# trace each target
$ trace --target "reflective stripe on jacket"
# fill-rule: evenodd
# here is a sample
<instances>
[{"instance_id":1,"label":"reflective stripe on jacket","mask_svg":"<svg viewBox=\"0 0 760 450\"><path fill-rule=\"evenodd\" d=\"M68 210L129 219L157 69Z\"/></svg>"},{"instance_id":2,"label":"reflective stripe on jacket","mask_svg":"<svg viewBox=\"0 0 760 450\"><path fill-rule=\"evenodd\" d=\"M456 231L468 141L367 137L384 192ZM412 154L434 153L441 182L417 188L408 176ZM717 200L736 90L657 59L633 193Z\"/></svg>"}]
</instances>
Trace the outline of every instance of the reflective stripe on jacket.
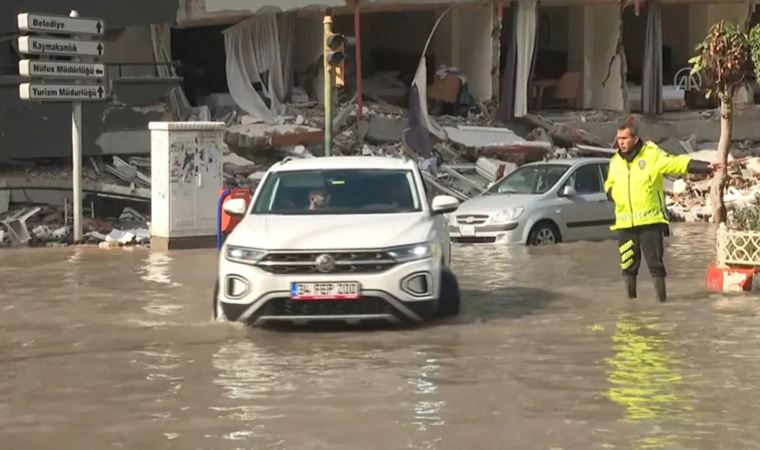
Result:
<instances>
[{"instance_id":1,"label":"reflective stripe on jacket","mask_svg":"<svg viewBox=\"0 0 760 450\"><path fill-rule=\"evenodd\" d=\"M614 155L611 159L607 178L605 182L605 191L609 193L615 205L616 222L610 230L616 230L660 223L668 224L664 190L664 176L681 176L686 175L690 160L689 156L671 156L652 142L645 142L636 156L629 164L619 153Z\"/></svg>"}]
</instances>

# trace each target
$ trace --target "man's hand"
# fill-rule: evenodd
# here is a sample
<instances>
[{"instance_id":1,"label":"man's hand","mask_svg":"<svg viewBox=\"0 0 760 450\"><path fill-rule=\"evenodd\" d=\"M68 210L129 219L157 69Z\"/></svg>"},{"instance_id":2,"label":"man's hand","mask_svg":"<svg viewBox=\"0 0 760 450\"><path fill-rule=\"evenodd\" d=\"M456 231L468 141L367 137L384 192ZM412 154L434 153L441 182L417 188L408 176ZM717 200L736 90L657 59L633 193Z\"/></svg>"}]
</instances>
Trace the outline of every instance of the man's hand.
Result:
<instances>
[{"instance_id":1,"label":"man's hand","mask_svg":"<svg viewBox=\"0 0 760 450\"><path fill-rule=\"evenodd\" d=\"M710 170L712 174L716 171L722 170L726 168L726 165L721 162L711 162L709 168L710 166Z\"/></svg>"}]
</instances>

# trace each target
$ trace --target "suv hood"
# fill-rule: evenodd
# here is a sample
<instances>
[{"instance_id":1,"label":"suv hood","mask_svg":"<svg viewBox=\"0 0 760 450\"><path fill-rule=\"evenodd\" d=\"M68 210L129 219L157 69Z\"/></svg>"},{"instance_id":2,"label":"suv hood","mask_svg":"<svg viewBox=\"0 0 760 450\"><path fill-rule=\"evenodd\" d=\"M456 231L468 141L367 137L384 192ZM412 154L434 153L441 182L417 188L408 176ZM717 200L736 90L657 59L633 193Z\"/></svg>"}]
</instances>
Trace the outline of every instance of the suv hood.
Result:
<instances>
[{"instance_id":1,"label":"suv hood","mask_svg":"<svg viewBox=\"0 0 760 450\"><path fill-rule=\"evenodd\" d=\"M487 214L495 213L501 210L520 207L524 207L529 203L540 197L540 195L520 194L502 194L498 195L483 195L472 198L462 203L454 214L456 215L480 213Z\"/></svg>"},{"instance_id":2,"label":"suv hood","mask_svg":"<svg viewBox=\"0 0 760 450\"><path fill-rule=\"evenodd\" d=\"M292 250L371 249L418 243L428 241L434 232L433 223L427 213L404 213L398 214L346 215L249 215L237 226L227 240L229 244L269 250Z\"/></svg>"}]
</instances>

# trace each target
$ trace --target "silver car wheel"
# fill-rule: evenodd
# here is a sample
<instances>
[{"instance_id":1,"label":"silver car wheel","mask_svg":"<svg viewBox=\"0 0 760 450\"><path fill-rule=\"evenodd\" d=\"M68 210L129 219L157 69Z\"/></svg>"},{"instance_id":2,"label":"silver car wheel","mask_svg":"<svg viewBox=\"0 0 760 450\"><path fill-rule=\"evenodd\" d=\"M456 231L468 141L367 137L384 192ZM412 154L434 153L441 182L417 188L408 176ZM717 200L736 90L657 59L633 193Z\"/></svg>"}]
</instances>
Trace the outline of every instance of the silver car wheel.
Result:
<instances>
[{"instance_id":1,"label":"silver car wheel","mask_svg":"<svg viewBox=\"0 0 760 450\"><path fill-rule=\"evenodd\" d=\"M538 231L536 238L536 245L550 245L556 243L556 238L553 231L548 228L543 228Z\"/></svg>"}]
</instances>

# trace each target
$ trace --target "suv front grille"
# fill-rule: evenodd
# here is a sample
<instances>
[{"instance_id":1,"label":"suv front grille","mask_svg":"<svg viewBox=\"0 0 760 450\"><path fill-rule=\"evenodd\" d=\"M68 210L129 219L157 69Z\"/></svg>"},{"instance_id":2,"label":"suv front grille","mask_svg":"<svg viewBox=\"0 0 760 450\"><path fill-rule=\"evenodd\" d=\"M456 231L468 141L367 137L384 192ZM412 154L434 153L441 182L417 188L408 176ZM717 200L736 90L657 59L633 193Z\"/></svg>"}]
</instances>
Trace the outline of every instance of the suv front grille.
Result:
<instances>
[{"instance_id":1,"label":"suv front grille","mask_svg":"<svg viewBox=\"0 0 760 450\"><path fill-rule=\"evenodd\" d=\"M356 300L292 300L288 298L274 298L256 312L256 316L323 316L346 315L361 315L394 314L396 310L383 299L378 297L364 297Z\"/></svg>"},{"instance_id":2,"label":"suv front grille","mask_svg":"<svg viewBox=\"0 0 760 450\"><path fill-rule=\"evenodd\" d=\"M457 215L456 218L458 224L463 225L481 225L485 223L489 216L488 215L472 214L467 215Z\"/></svg>"},{"instance_id":3,"label":"suv front grille","mask_svg":"<svg viewBox=\"0 0 760 450\"><path fill-rule=\"evenodd\" d=\"M356 252L281 252L269 253L256 265L267 272L278 274L313 274L378 273L387 270L396 265L396 261L389 255L382 251L360 251ZM335 265L333 269L327 272L322 272L317 269L316 260L322 255L329 255L334 259Z\"/></svg>"}]
</instances>

